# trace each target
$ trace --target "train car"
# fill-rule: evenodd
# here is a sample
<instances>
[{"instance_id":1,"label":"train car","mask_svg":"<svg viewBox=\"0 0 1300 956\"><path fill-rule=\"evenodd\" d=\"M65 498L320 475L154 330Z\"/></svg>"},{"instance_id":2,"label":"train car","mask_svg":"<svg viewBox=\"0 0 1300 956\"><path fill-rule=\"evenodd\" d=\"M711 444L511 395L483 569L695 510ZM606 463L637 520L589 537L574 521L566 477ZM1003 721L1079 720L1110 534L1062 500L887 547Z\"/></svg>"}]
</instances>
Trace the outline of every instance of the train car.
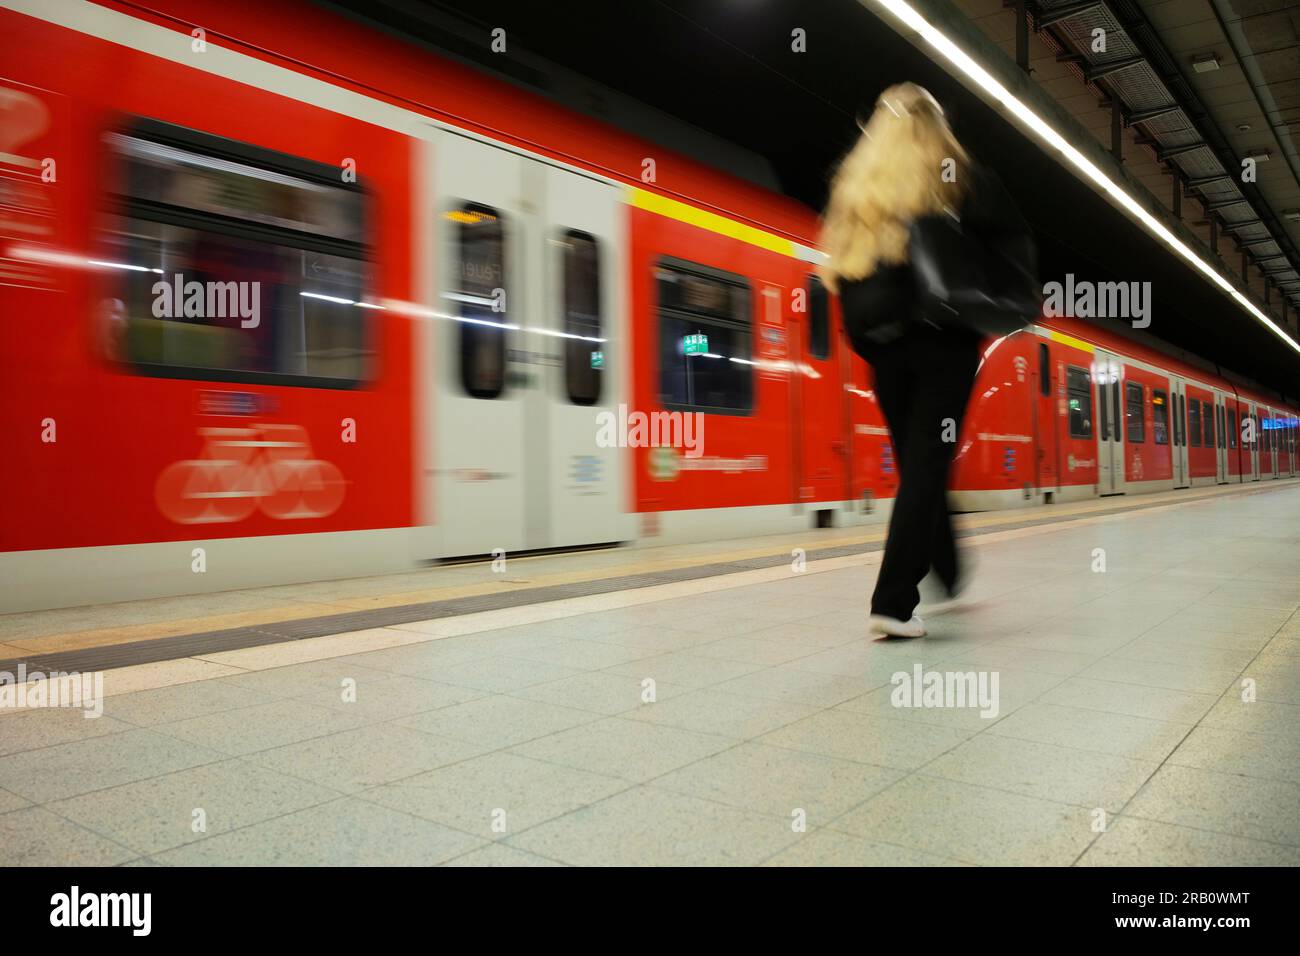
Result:
<instances>
[{"instance_id":1,"label":"train car","mask_svg":"<svg viewBox=\"0 0 1300 956\"><path fill-rule=\"evenodd\" d=\"M899 474L868 366L848 348L838 303L816 279L816 212L743 179L308 4L161 0L147 9L120 2L0 2L0 84L7 144L0 168L7 204L0 241L0 286L7 333L0 392L8 467L0 473L0 575L6 582L0 610L20 610L383 573L450 558L549 549L699 540L884 520ZM954 503L967 511L1295 474L1295 410L1084 322L1042 318L1023 333L988 342L953 468ZM1250 445L1232 446L1232 413L1260 421Z\"/></svg>"},{"instance_id":2,"label":"train car","mask_svg":"<svg viewBox=\"0 0 1300 956\"><path fill-rule=\"evenodd\" d=\"M1289 451L1295 412L1267 403L1221 376L1109 330L1069 318L1044 318L1024 332L991 344L985 355L954 471L953 499L961 510L982 510L1085 499L1089 497L1171 490L1294 475L1295 458Z\"/></svg>"}]
</instances>

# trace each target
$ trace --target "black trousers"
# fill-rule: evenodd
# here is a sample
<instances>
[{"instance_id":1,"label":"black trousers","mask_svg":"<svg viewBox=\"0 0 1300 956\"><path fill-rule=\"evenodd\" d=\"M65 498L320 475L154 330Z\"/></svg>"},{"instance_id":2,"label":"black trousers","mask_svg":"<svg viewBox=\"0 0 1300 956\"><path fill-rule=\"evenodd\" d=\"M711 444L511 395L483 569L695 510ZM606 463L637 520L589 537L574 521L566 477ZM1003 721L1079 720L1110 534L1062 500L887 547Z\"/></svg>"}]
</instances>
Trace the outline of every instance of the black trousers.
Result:
<instances>
[{"instance_id":1,"label":"black trousers","mask_svg":"<svg viewBox=\"0 0 1300 956\"><path fill-rule=\"evenodd\" d=\"M956 441L979 365L981 349L978 336L960 331L943 331L923 326L910 329L903 337L884 346L876 346L868 357L875 371L875 392L891 433L900 480L889 525L884 555L872 601L872 612L907 621L920 601L918 585L932 567L949 589L957 581L958 559L945 497L950 466L957 447Z\"/></svg>"}]
</instances>

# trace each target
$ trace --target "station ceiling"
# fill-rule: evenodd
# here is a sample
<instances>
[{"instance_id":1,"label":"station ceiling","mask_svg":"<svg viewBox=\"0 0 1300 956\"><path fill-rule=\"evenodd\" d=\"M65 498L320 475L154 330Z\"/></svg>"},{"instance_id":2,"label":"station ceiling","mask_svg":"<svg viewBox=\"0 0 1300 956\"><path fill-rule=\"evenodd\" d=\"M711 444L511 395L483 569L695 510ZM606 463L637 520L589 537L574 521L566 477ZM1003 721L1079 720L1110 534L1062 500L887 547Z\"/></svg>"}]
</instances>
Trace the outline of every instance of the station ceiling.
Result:
<instances>
[{"instance_id":1,"label":"station ceiling","mask_svg":"<svg viewBox=\"0 0 1300 956\"><path fill-rule=\"evenodd\" d=\"M1104 199L925 53L900 36L870 0L568 0L554 5L528 0L320 0L326 5L547 94L548 71L522 65L550 62L592 82L592 92L575 107L615 123L620 118L598 90L614 90L767 160L777 188L817 210L824 202L830 170L858 135L855 118L867 115L882 87L908 79L929 87L945 105L959 138L981 159L998 169L1039 237L1043 281L1064 278L1152 282L1153 320L1148 333L1225 369L1250 378L1275 394L1300 397L1300 356L1186 262ZM1296 151L1287 124L1300 112L1295 13L1284 0L1178 0L1081 4L1076 0L1030 3L1030 75L1094 136L1110 145L1110 103L1124 94L1087 81L1085 64L1033 21L1053 4L1098 8L1143 16L1180 75L1195 95L1187 110L1199 110L1184 141L1214 141L1199 158L1191 149L1175 154L1189 163L1237 162L1232 152L1270 151L1250 196L1256 214L1222 206L1206 212L1193 191L1182 202L1184 228L1209 243L1209 219L1215 216L1220 270L1264 303L1262 272L1300 265L1295 252L1300 226L1284 214L1300 206ZM1126 175L1169 206L1172 195L1171 157L1148 127L1124 122ZM959 0L943 5L1015 55L1015 0ZM1237 235L1257 241L1247 249L1281 258L1247 264L1247 282L1241 281ZM1190 70L1190 59L1210 52L1218 56L1221 78ZM512 56L505 60L488 50L490 31L505 28ZM1287 292L1300 295L1300 283L1269 286L1272 313ZM1231 230L1229 221L1260 218L1261 230ZM806 53L792 50L792 30L805 30ZM573 100L572 82L565 84L565 99Z\"/></svg>"}]
</instances>

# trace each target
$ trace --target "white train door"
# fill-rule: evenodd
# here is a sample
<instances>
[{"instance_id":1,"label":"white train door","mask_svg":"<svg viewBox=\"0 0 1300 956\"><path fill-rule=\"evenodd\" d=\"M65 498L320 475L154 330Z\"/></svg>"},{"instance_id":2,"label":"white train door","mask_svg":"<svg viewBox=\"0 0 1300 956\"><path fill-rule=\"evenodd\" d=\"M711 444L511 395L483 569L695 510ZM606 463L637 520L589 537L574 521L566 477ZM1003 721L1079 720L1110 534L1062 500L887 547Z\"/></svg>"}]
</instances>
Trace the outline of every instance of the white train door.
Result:
<instances>
[{"instance_id":1,"label":"white train door","mask_svg":"<svg viewBox=\"0 0 1300 956\"><path fill-rule=\"evenodd\" d=\"M1224 393L1214 388L1213 393L1213 404L1216 468L1216 482L1222 484L1228 482L1227 419Z\"/></svg>"},{"instance_id":2,"label":"white train door","mask_svg":"<svg viewBox=\"0 0 1300 956\"><path fill-rule=\"evenodd\" d=\"M632 455L607 439L615 435L620 402L626 403L630 378L629 331L626 326L625 235L627 209L616 186L560 168L544 165L545 183L543 269L547 279L545 313L538 318L539 345L545 352L540 385L546 411L545 445L537 449L537 457L545 456L551 480L545 494L530 507L530 547L564 547L628 540L635 534L624 470Z\"/></svg>"},{"instance_id":3,"label":"white train door","mask_svg":"<svg viewBox=\"0 0 1300 956\"><path fill-rule=\"evenodd\" d=\"M1171 375L1170 384L1170 407L1172 467L1175 488L1187 488L1190 484L1188 465L1188 445L1185 380Z\"/></svg>"},{"instance_id":4,"label":"white train door","mask_svg":"<svg viewBox=\"0 0 1300 956\"><path fill-rule=\"evenodd\" d=\"M1242 452L1243 480L1258 481L1260 476L1258 420L1253 405L1242 403L1239 399L1238 406L1240 418L1238 425L1238 438Z\"/></svg>"},{"instance_id":5,"label":"white train door","mask_svg":"<svg viewBox=\"0 0 1300 956\"><path fill-rule=\"evenodd\" d=\"M596 449L596 413L616 401L616 383L605 382L599 322L615 300L613 258L616 191L606 186L610 205L602 211L594 197L602 184L576 177L593 187L591 192L561 190L555 166L450 131L439 131L433 141L425 185L433 211L425 366L417 373L432 376L432 387L424 383L426 523L434 524L437 556L463 556L619 541L616 515L623 507L617 448ZM553 225L565 203L573 202L576 227L592 240L585 263L568 260L568 269L590 288L569 290L575 339L562 336L565 258ZM579 406L565 397L564 378L569 342L581 343L591 374L574 388L593 403ZM551 209L546 192L557 190Z\"/></svg>"},{"instance_id":6,"label":"white train door","mask_svg":"<svg viewBox=\"0 0 1300 956\"><path fill-rule=\"evenodd\" d=\"M1258 438L1259 452L1259 469L1261 478L1272 478L1276 476L1274 463L1273 440L1271 414L1268 408L1264 406L1257 406L1255 424Z\"/></svg>"},{"instance_id":7,"label":"white train door","mask_svg":"<svg viewBox=\"0 0 1300 956\"><path fill-rule=\"evenodd\" d=\"M1125 492L1124 406L1120 381L1120 364L1117 357L1098 349L1094 355L1093 376L1098 394L1098 478L1100 495L1119 494Z\"/></svg>"}]
</instances>

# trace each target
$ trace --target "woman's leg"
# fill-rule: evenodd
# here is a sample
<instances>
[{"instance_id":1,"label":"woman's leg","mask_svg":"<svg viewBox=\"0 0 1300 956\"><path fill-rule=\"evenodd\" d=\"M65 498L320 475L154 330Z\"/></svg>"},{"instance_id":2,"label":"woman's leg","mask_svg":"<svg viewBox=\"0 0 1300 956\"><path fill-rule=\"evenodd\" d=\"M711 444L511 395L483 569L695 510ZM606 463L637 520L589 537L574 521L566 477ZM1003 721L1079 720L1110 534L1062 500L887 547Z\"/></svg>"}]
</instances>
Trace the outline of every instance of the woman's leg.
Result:
<instances>
[{"instance_id":1,"label":"woman's leg","mask_svg":"<svg viewBox=\"0 0 1300 956\"><path fill-rule=\"evenodd\" d=\"M897 431L888 410L886 416L894 432L901 479L890 522L885 552L872 601L872 613L907 621L921 598L917 587L936 557L942 562L950 562L954 579L956 570L955 549L946 512L945 493L950 463L978 364L978 343L965 337L935 335L911 339L904 364L912 372L905 377L906 387L898 391L880 392L882 408L901 403L906 409Z\"/></svg>"}]
</instances>

